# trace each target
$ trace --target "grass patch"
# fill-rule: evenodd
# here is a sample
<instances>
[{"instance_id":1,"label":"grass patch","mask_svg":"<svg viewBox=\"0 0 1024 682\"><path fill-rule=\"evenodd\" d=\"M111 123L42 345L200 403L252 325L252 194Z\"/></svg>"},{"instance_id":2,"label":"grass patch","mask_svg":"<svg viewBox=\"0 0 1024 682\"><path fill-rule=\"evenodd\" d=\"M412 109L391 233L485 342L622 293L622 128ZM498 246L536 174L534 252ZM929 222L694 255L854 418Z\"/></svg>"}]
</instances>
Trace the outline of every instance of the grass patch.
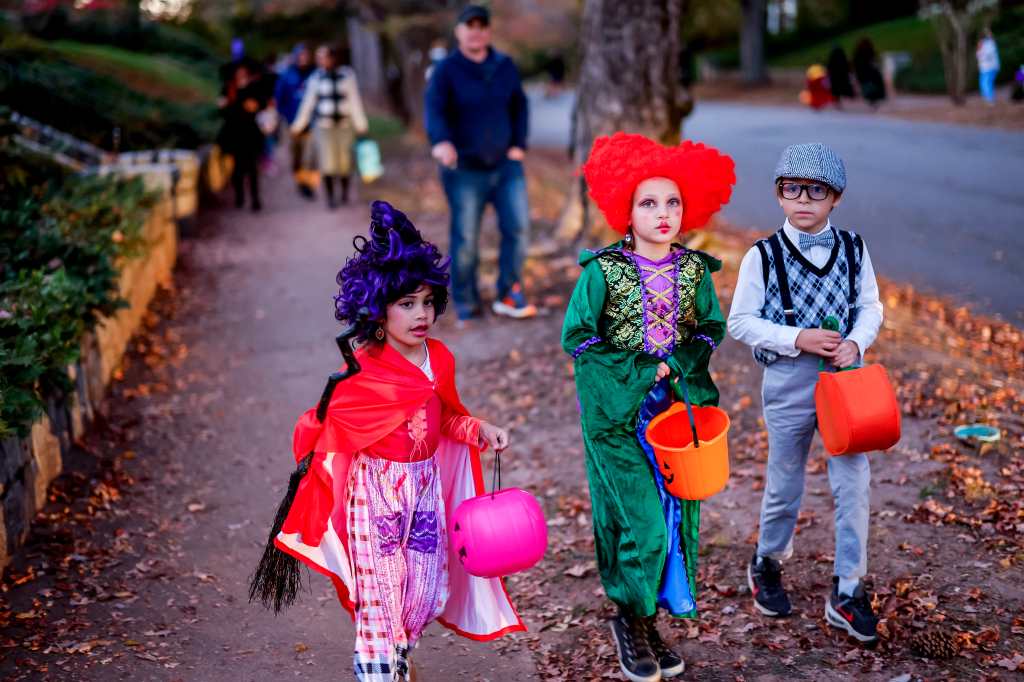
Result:
<instances>
[{"instance_id":1,"label":"grass patch","mask_svg":"<svg viewBox=\"0 0 1024 682\"><path fill-rule=\"evenodd\" d=\"M107 45L90 44L62 40L45 44L48 48L67 61L118 79L133 89L150 95L171 97L188 102L213 101L219 92L215 73L204 73L206 67L194 63L189 64L167 56L153 55L130 51Z\"/></svg>"},{"instance_id":2,"label":"grass patch","mask_svg":"<svg viewBox=\"0 0 1024 682\"><path fill-rule=\"evenodd\" d=\"M186 90L158 78L156 74L121 67L133 75L131 79L104 73L54 49L46 43L24 36L11 36L0 42L0 104L106 149L111 149L116 138L122 151L164 147L194 148L214 139L220 121L213 97L202 96L190 101L183 93L197 91ZM120 49L97 46L99 51L88 53L94 56L121 52L120 59L131 63L132 54ZM135 63L159 64L153 57L139 55ZM94 47L85 45L87 51Z\"/></svg>"},{"instance_id":3,"label":"grass patch","mask_svg":"<svg viewBox=\"0 0 1024 682\"><path fill-rule=\"evenodd\" d=\"M401 136L405 131L405 127L398 118L384 114L368 115L368 121L369 129L368 136L379 141L383 141Z\"/></svg>"},{"instance_id":4,"label":"grass patch","mask_svg":"<svg viewBox=\"0 0 1024 682\"><path fill-rule=\"evenodd\" d=\"M915 59L928 57L932 54L938 54L938 47L933 28L930 23L915 17L907 17L856 29L827 40L770 59L769 64L774 67L795 67L803 68L815 63L825 63L829 53L835 44L840 44L850 58L857 42L864 37L870 38L878 52L893 51L909 52Z\"/></svg>"}]
</instances>

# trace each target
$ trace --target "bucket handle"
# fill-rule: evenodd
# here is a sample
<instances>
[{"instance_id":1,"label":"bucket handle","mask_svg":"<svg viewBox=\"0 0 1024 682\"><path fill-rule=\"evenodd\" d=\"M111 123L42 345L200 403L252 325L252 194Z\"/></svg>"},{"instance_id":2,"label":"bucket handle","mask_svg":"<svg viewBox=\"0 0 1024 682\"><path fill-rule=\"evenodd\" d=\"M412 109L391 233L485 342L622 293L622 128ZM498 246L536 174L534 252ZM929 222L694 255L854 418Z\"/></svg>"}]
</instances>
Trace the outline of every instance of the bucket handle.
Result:
<instances>
[{"instance_id":1,"label":"bucket handle","mask_svg":"<svg viewBox=\"0 0 1024 682\"><path fill-rule=\"evenodd\" d=\"M685 378L681 372L669 380L670 384L677 397L685 403L691 429L694 448L700 447L692 405L688 394L688 390Z\"/></svg>"},{"instance_id":2,"label":"bucket handle","mask_svg":"<svg viewBox=\"0 0 1024 682\"><path fill-rule=\"evenodd\" d=\"M495 450L495 463L492 478L492 488L491 495L492 499L501 486L501 471L500 456L502 451L498 450Z\"/></svg>"},{"instance_id":3,"label":"bucket handle","mask_svg":"<svg viewBox=\"0 0 1024 682\"><path fill-rule=\"evenodd\" d=\"M821 329L839 332L839 322L834 316L828 315L822 322L820 326ZM826 372L826 369L824 356L819 359L819 372ZM836 371L848 371L857 369L856 365L839 369Z\"/></svg>"}]
</instances>

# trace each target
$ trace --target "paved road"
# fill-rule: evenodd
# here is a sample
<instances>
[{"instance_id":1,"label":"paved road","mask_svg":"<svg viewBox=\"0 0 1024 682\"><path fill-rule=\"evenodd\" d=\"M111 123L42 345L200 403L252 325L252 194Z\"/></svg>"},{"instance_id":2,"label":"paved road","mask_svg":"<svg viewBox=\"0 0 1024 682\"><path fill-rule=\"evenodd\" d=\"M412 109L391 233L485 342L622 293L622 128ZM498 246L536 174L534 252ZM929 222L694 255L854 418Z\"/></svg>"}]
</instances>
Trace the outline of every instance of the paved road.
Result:
<instances>
[{"instance_id":1,"label":"paved road","mask_svg":"<svg viewBox=\"0 0 1024 682\"><path fill-rule=\"evenodd\" d=\"M835 210L835 224L863 233L879 274L890 279L907 282L925 290L949 296L980 311L997 314L1018 324L1024 323L1024 271L1016 260L1024 251L1024 134L958 126L912 122L863 114L812 111L798 108L704 103L686 123L686 136L717 146L736 159L738 183L725 215L737 224L761 231L773 228L781 219L771 188L771 171L784 144L818 140L833 146L846 161L849 183L845 202ZM534 145L561 147L567 139L571 94L554 100L534 99Z\"/></svg>"}]
</instances>

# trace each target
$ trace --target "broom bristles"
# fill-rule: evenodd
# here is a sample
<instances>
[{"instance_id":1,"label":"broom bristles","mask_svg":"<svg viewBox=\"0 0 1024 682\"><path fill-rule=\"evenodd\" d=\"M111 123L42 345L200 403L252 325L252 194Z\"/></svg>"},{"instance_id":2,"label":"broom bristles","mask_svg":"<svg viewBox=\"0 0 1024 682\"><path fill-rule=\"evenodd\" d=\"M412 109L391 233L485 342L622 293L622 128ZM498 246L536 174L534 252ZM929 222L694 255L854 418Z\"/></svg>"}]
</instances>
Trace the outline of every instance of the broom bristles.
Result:
<instances>
[{"instance_id":1,"label":"broom bristles","mask_svg":"<svg viewBox=\"0 0 1024 682\"><path fill-rule=\"evenodd\" d=\"M299 560L276 547L275 540L280 532L293 504L300 482L308 471L313 456L312 452L303 458L296 469L290 476L288 489L278 508L264 551L250 583L249 594L250 603L258 599L268 609L272 608L276 614L284 607L293 604L302 585Z\"/></svg>"}]
</instances>

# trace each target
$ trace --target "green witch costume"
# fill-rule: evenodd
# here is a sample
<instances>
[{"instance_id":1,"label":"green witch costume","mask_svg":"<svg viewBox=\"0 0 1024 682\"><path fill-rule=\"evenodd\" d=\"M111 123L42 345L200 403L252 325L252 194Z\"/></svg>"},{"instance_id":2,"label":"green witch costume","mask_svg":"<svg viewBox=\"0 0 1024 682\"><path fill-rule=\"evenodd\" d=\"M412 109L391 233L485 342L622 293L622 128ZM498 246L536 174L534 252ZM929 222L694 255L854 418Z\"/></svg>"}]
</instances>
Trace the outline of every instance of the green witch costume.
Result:
<instances>
[{"instance_id":1,"label":"green witch costume","mask_svg":"<svg viewBox=\"0 0 1024 682\"><path fill-rule=\"evenodd\" d=\"M682 231L702 227L728 198L734 178L732 160L710 148L688 142L667 148L640 136L619 134L596 142L584 171L592 195L613 228L627 234L625 239L600 250L584 252L580 259L582 272L569 304L562 333L562 347L573 356L591 498L598 568L606 594L628 618L647 618L660 606L676 617L695 617L700 502L678 499L668 494L644 431L652 418L669 407L674 392L668 382L683 377L694 405L717 405L719 394L709 372L709 359L727 330L711 277L722 263L709 255L674 244L670 253L659 261L650 261L632 250L629 223L633 192L641 180L665 176L679 187L684 209ZM657 366L664 361L672 371L669 377L656 382Z\"/></svg>"},{"instance_id":2,"label":"green witch costume","mask_svg":"<svg viewBox=\"0 0 1024 682\"><path fill-rule=\"evenodd\" d=\"M575 371L592 504L598 564L608 598L635 616L649 616L660 606L677 616L695 616L695 584L700 502L679 500L667 494L644 434L648 421L670 405L672 392L667 379L654 383L658 364L664 360L676 375L684 376L694 405L717 405L719 395L707 368L711 354L726 332L711 276L722 264L708 255L678 247L665 260L653 263L625 248L621 242L597 252L585 252L580 261L583 271L570 302L563 327L562 346L575 357Z\"/></svg>"}]
</instances>

